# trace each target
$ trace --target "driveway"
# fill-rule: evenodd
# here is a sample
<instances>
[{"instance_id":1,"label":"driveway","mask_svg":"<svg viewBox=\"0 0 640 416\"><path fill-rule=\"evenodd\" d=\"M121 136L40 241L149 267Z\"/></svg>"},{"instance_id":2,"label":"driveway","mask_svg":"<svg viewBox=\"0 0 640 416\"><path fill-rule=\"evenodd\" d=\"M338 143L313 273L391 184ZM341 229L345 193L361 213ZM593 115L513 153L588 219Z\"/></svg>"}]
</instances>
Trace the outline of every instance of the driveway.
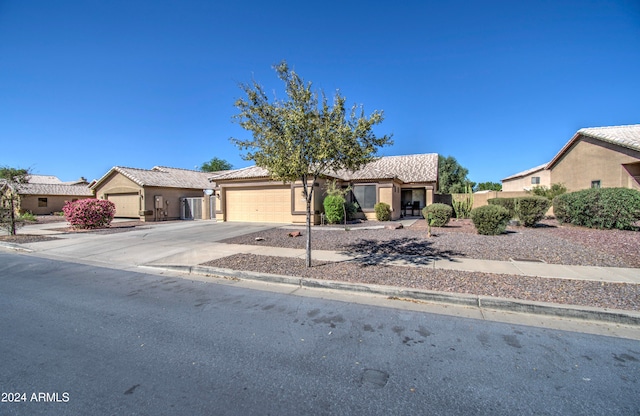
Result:
<instances>
[{"instance_id":1,"label":"driveway","mask_svg":"<svg viewBox=\"0 0 640 416\"><path fill-rule=\"evenodd\" d=\"M58 239L22 245L44 257L72 260L78 262L124 268L157 263L183 265L198 264L209 260L234 254L233 247L217 242L221 240L276 227L282 224L241 223L201 221L182 221L184 222L154 223L138 227L133 230L106 234L106 233L81 232L52 235ZM29 227L25 227L21 232L26 234L30 232Z\"/></svg>"}]
</instances>

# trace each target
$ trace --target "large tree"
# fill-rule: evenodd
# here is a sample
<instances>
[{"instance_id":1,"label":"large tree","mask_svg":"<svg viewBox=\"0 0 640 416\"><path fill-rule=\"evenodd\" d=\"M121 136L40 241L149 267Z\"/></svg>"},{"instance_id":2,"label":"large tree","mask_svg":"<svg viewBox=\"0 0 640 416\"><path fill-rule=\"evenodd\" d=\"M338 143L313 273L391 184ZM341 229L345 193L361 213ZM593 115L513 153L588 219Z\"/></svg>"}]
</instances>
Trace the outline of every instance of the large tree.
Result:
<instances>
[{"instance_id":1,"label":"large tree","mask_svg":"<svg viewBox=\"0 0 640 416\"><path fill-rule=\"evenodd\" d=\"M253 138L248 140L234 138L230 139L242 150L248 150L243 159L254 161L256 165L267 169L272 179L290 183L301 180L306 204L306 266L311 267L311 208L314 186L319 176L327 172L343 170L354 171L375 160L378 148L392 143L390 136L376 137L372 128L383 121L383 112L375 111L367 117L361 106L354 105L348 113L345 107L346 98L336 91L331 106L323 91L313 92L311 82L307 83L283 61L274 68L280 80L284 82L287 98L270 100L262 86L255 81L240 86L247 97L236 100L235 105L240 112L233 118L245 129L252 132Z\"/></svg>"},{"instance_id":2,"label":"large tree","mask_svg":"<svg viewBox=\"0 0 640 416\"><path fill-rule=\"evenodd\" d=\"M460 165L456 159L452 156L445 157L439 154L438 169L438 192L441 194L464 193L468 185L472 187L476 184L467 178L469 171Z\"/></svg>"},{"instance_id":3,"label":"large tree","mask_svg":"<svg viewBox=\"0 0 640 416\"><path fill-rule=\"evenodd\" d=\"M223 159L217 157L213 157L210 161L202 164L200 170L204 172L213 172L229 170L233 168L231 163Z\"/></svg>"},{"instance_id":4,"label":"large tree","mask_svg":"<svg viewBox=\"0 0 640 416\"><path fill-rule=\"evenodd\" d=\"M19 205L19 194L21 185L28 183L30 175L29 170L9 167L0 167L0 225L8 231L10 235L16 235L17 229L22 223L17 213Z\"/></svg>"}]
</instances>

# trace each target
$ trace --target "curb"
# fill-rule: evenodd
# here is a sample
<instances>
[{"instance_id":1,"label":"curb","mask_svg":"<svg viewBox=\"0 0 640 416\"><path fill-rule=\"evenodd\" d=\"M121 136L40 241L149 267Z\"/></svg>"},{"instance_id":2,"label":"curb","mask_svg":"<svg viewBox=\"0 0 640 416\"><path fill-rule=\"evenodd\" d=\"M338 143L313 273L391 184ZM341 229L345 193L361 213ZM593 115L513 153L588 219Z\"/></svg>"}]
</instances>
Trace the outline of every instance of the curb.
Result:
<instances>
[{"instance_id":1,"label":"curb","mask_svg":"<svg viewBox=\"0 0 640 416\"><path fill-rule=\"evenodd\" d=\"M33 250L24 247L18 244L12 243L10 243L0 242L0 247L6 248L9 249L16 251L28 252L29 253L33 252Z\"/></svg>"},{"instance_id":2,"label":"curb","mask_svg":"<svg viewBox=\"0 0 640 416\"><path fill-rule=\"evenodd\" d=\"M146 265L138 267L168 270L211 277L217 276L274 283L281 283L311 288L327 289L376 294L402 299L451 304L494 310L586 320L640 326L640 313L631 311L549 303L455 293L407 289L393 286L370 285L296 277L264 273L243 271L203 266L157 265L152 266Z\"/></svg>"}]
</instances>

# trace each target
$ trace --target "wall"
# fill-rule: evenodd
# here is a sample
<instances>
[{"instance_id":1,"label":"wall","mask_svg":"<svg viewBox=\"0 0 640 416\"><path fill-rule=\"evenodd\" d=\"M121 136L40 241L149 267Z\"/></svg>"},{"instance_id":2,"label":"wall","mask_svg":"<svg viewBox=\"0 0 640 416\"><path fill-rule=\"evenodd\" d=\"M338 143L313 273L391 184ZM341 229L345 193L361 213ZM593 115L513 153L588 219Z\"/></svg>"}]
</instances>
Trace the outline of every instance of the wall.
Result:
<instances>
[{"instance_id":1,"label":"wall","mask_svg":"<svg viewBox=\"0 0 640 416\"><path fill-rule=\"evenodd\" d=\"M582 137L552 166L551 177L552 183L563 183L569 192L590 188L592 180L601 180L601 187L630 187L629 173L622 164L627 164L640 161L640 152L635 151L586 137Z\"/></svg>"},{"instance_id":2,"label":"wall","mask_svg":"<svg viewBox=\"0 0 640 416\"><path fill-rule=\"evenodd\" d=\"M72 201L82 199L93 198L89 196L76 196L44 195L30 195L26 196L21 196L20 201L20 209L24 212L29 212L35 215L49 215L57 212L61 212L63 207L67 201ZM47 198L47 207L39 207L39 198Z\"/></svg>"},{"instance_id":3,"label":"wall","mask_svg":"<svg viewBox=\"0 0 640 416\"><path fill-rule=\"evenodd\" d=\"M515 192L522 191L526 189L530 189L536 186L543 186L550 187L551 183L551 171L543 169L522 177L509 180L505 181L502 181L502 191L507 192ZM540 177L540 184L532 184L532 177Z\"/></svg>"}]
</instances>

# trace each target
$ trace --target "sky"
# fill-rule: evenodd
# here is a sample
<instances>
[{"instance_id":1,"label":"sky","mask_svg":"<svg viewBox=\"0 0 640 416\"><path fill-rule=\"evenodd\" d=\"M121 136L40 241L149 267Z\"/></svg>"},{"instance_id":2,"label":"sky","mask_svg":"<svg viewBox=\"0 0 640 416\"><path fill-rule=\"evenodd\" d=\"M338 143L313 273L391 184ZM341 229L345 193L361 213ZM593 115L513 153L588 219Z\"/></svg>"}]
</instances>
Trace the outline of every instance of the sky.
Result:
<instances>
[{"instance_id":1,"label":"sky","mask_svg":"<svg viewBox=\"0 0 640 416\"><path fill-rule=\"evenodd\" d=\"M432 153L455 157L473 182L494 182L549 161L580 128L640 123L640 0L420 1L325 1L83 0L0 0L0 166L31 169L32 173L57 176L64 181L100 179L113 165L147 169L157 166L196 169L214 157L225 159L236 169L252 165L229 138L250 139L251 135L231 119L239 112L233 103L244 95L238 85L256 80L274 97L285 98L283 86L272 66L284 60L316 90L332 96L338 89L350 105L362 105L366 114L383 110L385 119L375 130L377 135L393 134L393 145L379 149L380 156Z\"/></svg>"}]
</instances>

